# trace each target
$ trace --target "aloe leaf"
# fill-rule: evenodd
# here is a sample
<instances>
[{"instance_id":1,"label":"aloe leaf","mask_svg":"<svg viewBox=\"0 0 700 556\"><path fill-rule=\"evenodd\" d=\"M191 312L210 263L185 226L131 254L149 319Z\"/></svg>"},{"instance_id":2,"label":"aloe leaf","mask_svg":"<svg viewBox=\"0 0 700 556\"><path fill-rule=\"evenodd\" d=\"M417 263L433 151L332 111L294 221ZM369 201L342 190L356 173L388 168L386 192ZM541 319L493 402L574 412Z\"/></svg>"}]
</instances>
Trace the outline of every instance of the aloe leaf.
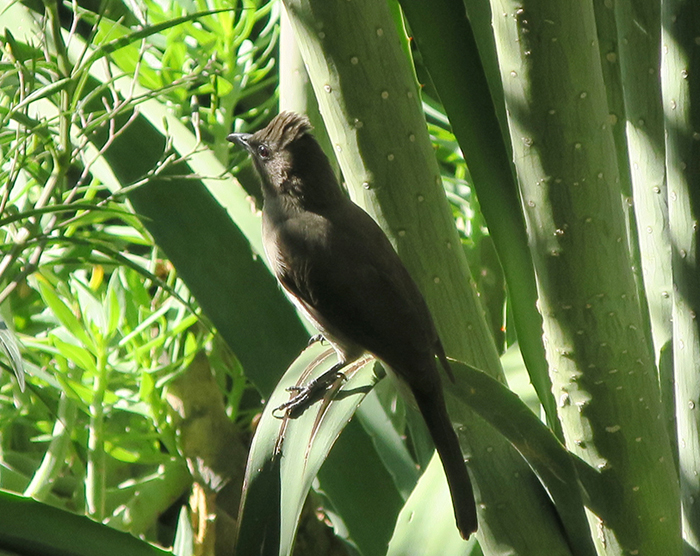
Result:
<instances>
[{"instance_id":1,"label":"aloe leaf","mask_svg":"<svg viewBox=\"0 0 700 556\"><path fill-rule=\"evenodd\" d=\"M466 403L482 418L498 431L517 449L539 478L552 500L563 525L572 553L577 556L595 556L596 552L586 522L583 499L576 470L569 453L554 435L516 394L485 373L456 361L450 361L457 385L448 391L448 401Z\"/></svg>"},{"instance_id":2,"label":"aloe leaf","mask_svg":"<svg viewBox=\"0 0 700 556\"><path fill-rule=\"evenodd\" d=\"M519 343L532 383L545 410L548 422L557 435L563 438L558 418L542 342L541 317L536 308L537 295L533 265L528 253L525 225L511 161L511 154L501 132L501 127L471 26L466 18L462 0L452 0L430 3L419 0L403 0L402 4L421 52L459 143L472 178L481 209L496 247L507 282ZM499 80L491 84L491 91L502 88ZM497 73L497 67L490 67L490 72Z\"/></svg>"},{"instance_id":3,"label":"aloe leaf","mask_svg":"<svg viewBox=\"0 0 700 556\"><path fill-rule=\"evenodd\" d=\"M697 316L700 311L699 225L700 215L700 64L698 29L700 18L700 4L692 1L668 0L662 2L662 59L661 70L666 148L666 162L674 289L673 294L673 357L676 409L676 417L684 554L700 555L700 432L700 329Z\"/></svg>"},{"instance_id":4,"label":"aloe leaf","mask_svg":"<svg viewBox=\"0 0 700 556\"><path fill-rule=\"evenodd\" d=\"M105 556L114 556L128 554L132 556L164 556L171 553L157 548L126 533L117 531L83 516L79 516L45 504L4 491L0 491L0 513L3 517L0 529L0 548L6 551L10 551L29 556L93 556L97 554Z\"/></svg>"},{"instance_id":5,"label":"aloe leaf","mask_svg":"<svg viewBox=\"0 0 700 556\"><path fill-rule=\"evenodd\" d=\"M434 454L399 516L388 549L386 556L478 556L482 554L475 535L466 541L461 538L456 528L452 526L453 516L452 504L444 473L438 455Z\"/></svg>"},{"instance_id":6,"label":"aloe leaf","mask_svg":"<svg viewBox=\"0 0 700 556\"><path fill-rule=\"evenodd\" d=\"M374 382L372 367L374 360L366 356L343 370L347 378L340 389L334 388L327 396L335 395L333 403L327 397L312 405L299 417L292 419L277 409L290 398L287 388L305 384L332 367L336 361L334 349L316 343L303 352L281 379L266 405L252 444L245 476L244 493L239 514L239 527L237 550L238 555L258 554L260 547L265 547L266 553L283 555L291 552L299 517L308 492L314 479L339 435Z\"/></svg>"},{"instance_id":7,"label":"aloe leaf","mask_svg":"<svg viewBox=\"0 0 700 556\"><path fill-rule=\"evenodd\" d=\"M492 0L495 33L521 195L528 225L529 243L537 276L540 310L543 314L546 353L568 449L601 472L601 487L588 492L594 500L612 504L601 526L591 521L599 551L607 555L630 551L648 554L677 553L679 520L677 478L666 426L661 416L660 391L632 266L614 142L608 121L609 117L592 1L565 3L555 1L512 2L508 0Z\"/></svg>"}]
</instances>

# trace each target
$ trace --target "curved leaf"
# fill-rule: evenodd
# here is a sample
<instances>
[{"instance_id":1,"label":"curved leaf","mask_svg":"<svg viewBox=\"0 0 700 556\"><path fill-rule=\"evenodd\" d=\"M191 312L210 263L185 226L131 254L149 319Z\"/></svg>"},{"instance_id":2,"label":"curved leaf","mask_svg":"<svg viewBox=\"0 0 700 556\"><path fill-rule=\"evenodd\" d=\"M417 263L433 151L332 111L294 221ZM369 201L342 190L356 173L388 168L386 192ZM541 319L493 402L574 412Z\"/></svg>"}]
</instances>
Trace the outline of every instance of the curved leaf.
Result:
<instances>
[{"instance_id":1,"label":"curved leaf","mask_svg":"<svg viewBox=\"0 0 700 556\"><path fill-rule=\"evenodd\" d=\"M457 382L447 392L448 407L452 404L466 404L500 433L516 448L533 470L549 494L563 525L572 555L595 556L596 552L587 523L580 483L571 455L550 430L522 401L515 393L483 372L458 361L451 360L450 364Z\"/></svg>"},{"instance_id":2,"label":"curved leaf","mask_svg":"<svg viewBox=\"0 0 700 556\"><path fill-rule=\"evenodd\" d=\"M22 357L20 353L18 343L12 331L7 326L4 320L0 316L0 350L5 353L10 363L10 365L16 377L21 391L24 391L25 386L24 365Z\"/></svg>"},{"instance_id":3,"label":"curved leaf","mask_svg":"<svg viewBox=\"0 0 700 556\"><path fill-rule=\"evenodd\" d=\"M321 401L313 404L298 418L281 417L276 409L290 397L287 387L305 384L332 367L336 361L333 349L316 343L304 351L292 365L277 386L266 406L254 437L249 457L244 485L244 493L239 514L239 528L236 552L240 556L265 554L282 555L291 552L298 520L305 500L312 483L334 443L375 381L372 369L374 358L365 356L342 370L347 378L339 388L333 387ZM334 394L332 405L329 399Z\"/></svg>"},{"instance_id":4,"label":"curved leaf","mask_svg":"<svg viewBox=\"0 0 700 556\"><path fill-rule=\"evenodd\" d=\"M476 536L472 535L468 541L462 539L454 524L453 510L445 475L439 457L435 453L401 512L397 521L396 528L389 545L387 556L466 556L482 554L477 543Z\"/></svg>"},{"instance_id":5,"label":"curved leaf","mask_svg":"<svg viewBox=\"0 0 700 556\"><path fill-rule=\"evenodd\" d=\"M0 491L0 514L2 518L0 525L0 549L28 556L93 556L97 554L104 556L122 556L126 554L133 556L163 556L171 554L125 533L117 531L83 516L76 515L36 501L4 491Z\"/></svg>"}]
</instances>

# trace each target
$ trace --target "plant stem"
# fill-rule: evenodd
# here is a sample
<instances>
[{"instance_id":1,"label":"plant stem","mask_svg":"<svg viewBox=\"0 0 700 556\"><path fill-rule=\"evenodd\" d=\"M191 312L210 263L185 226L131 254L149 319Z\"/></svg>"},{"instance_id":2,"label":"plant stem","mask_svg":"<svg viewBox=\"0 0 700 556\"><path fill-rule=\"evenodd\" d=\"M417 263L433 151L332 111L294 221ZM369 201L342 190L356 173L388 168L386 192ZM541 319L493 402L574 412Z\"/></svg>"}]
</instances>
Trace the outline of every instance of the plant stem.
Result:
<instances>
[{"instance_id":1,"label":"plant stem","mask_svg":"<svg viewBox=\"0 0 700 556\"><path fill-rule=\"evenodd\" d=\"M45 501L53 486L53 482L58 475L62 471L62 467L66 460L66 456L71 440L71 433L73 429L77 413L76 404L63 392L59 401L57 416L52 433L52 439L48 449L41 463L24 492L24 496L30 497L40 501Z\"/></svg>"},{"instance_id":2,"label":"plant stem","mask_svg":"<svg viewBox=\"0 0 700 556\"><path fill-rule=\"evenodd\" d=\"M86 486L86 495L88 515L101 522L105 516L106 464L106 456L104 448L104 396L107 389L109 372L104 346L100 344L97 360L97 372L94 382L94 395L90 407L90 413Z\"/></svg>"}]
</instances>

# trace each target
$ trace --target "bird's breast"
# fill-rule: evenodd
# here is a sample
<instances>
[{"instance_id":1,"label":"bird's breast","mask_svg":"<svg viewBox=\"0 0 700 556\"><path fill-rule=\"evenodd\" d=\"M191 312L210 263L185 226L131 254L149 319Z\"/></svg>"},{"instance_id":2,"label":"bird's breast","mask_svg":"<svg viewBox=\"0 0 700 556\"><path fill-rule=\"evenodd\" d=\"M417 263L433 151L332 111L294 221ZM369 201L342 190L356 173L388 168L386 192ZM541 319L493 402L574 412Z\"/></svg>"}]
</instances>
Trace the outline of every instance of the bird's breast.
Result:
<instances>
[{"instance_id":1,"label":"bird's breast","mask_svg":"<svg viewBox=\"0 0 700 556\"><path fill-rule=\"evenodd\" d=\"M266 255L274 273L283 286L289 286L288 281L296 282L299 287L304 288L307 275L312 267L322 265L329 254L330 241L329 237L330 223L323 218L312 213L304 213L290 217L274 220L263 217L263 243Z\"/></svg>"}]
</instances>

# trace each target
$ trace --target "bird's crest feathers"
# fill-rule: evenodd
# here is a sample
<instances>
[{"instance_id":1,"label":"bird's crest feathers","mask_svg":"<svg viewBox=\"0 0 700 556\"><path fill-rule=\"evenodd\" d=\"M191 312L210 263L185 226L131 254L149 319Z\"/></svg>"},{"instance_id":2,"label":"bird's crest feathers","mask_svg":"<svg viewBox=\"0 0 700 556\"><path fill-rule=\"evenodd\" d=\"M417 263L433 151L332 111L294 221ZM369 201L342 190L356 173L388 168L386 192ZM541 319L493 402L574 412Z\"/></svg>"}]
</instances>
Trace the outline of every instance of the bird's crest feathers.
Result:
<instances>
[{"instance_id":1,"label":"bird's crest feathers","mask_svg":"<svg viewBox=\"0 0 700 556\"><path fill-rule=\"evenodd\" d=\"M292 112L282 112L273 119L264 129L260 130L253 135L253 139L258 142L273 145L279 150L283 149L292 142L311 131L312 127L308 119L305 117Z\"/></svg>"}]
</instances>

